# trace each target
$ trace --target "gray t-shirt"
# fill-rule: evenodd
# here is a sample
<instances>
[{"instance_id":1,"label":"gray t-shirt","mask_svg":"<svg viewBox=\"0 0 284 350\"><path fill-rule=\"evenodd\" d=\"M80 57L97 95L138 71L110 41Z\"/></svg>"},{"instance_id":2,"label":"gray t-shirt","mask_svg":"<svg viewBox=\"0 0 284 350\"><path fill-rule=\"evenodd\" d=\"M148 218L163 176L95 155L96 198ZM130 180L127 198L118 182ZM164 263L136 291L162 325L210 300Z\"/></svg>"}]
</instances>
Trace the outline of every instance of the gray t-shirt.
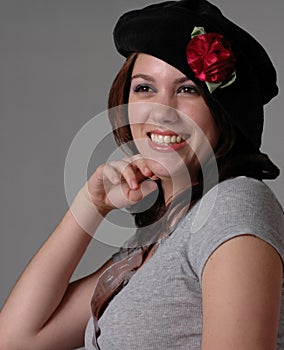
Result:
<instances>
[{"instance_id":1,"label":"gray t-shirt","mask_svg":"<svg viewBox=\"0 0 284 350\"><path fill-rule=\"evenodd\" d=\"M257 180L242 176L237 178L227 180L217 185L206 194L201 201L194 206L171 235L163 241L149 261L140 268L118 295L112 300L99 321L101 332L98 341L101 350L166 349L200 350L202 334L202 301L201 280L202 272L207 260L215 249L227 240L233 237L244 234L252 234L266 241L274 247L284 262L284 218L281 206L268 186ZM284 349L284 287L282 293L281 315L277 345L277 350ZM91 318L86 329L85 343L86 349L93 349L91 342L93 328Z\"/></svg>"}]
</instances>

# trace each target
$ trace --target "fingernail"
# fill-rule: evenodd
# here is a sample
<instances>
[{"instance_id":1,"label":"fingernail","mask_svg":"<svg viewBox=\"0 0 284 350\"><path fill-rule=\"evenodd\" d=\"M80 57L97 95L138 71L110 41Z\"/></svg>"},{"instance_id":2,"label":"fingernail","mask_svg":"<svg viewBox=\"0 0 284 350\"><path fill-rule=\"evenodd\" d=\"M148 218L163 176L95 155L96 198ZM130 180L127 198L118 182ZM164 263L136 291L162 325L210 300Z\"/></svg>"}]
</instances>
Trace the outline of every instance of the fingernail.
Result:
<instances>
[{"instance_id":1,"label":"fingernail","mask_svg":"<svg viewBox=\"0 0 284 350\"><path fill-rule=\"evenodd\" d=\"M132 189L136 189L138 187L138 183L134 180L132 180L131 183L131 187Z\"/></svg>"},{"instance_id":2,"label":"fingernail","mask_svg":"<svg viewBox=\"0 0 284 350\"><path fill-rule=\"evenodd\" d=\"M116 184L114 185L119 184L120 181L118 177L113 177L112 180L113 184Z\"/></svg>"},{"instance_id":3,"label":"fingernail","mask_svg":"<svg viewBox=\"0 0 284 350\"><path fill-rule=\"evenodd\" d=\"M146 175L150 175L152 173L150 169L148 167L144 167L143 169L143 173Z\"/></svg>"}]
</instances>

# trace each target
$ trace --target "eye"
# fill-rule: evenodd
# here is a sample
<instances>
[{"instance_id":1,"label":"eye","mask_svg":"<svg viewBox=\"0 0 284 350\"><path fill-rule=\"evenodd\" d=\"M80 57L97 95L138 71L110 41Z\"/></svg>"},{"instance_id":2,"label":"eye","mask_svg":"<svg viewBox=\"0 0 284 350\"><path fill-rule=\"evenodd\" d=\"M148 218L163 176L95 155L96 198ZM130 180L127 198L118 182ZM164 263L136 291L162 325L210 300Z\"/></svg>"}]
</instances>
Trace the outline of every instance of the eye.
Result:
<instances>
[{"instance_id":1,"label":"eye","mask_svg":"<svg viewBox=\"0 0 284 350\"><path fill-rule=\"evenodd\" d=\"M155 92L155 89L149 85L145 84L140 84L136 86L133 89L134 92L137 93L144 93Z\"/></svg>"},{"instance_id":2,"label":"eye","mask_svg":"<svg viewBox=\"0 0 284 350\"><path fill-rule=\"evenodd\" d=\"M199 91L198 91L197 87L196 87L192 85L185 85L187 86L183 86L179 87L177 93L188 94L190 94L199 95Z\"/></svg>"}]
</instances>

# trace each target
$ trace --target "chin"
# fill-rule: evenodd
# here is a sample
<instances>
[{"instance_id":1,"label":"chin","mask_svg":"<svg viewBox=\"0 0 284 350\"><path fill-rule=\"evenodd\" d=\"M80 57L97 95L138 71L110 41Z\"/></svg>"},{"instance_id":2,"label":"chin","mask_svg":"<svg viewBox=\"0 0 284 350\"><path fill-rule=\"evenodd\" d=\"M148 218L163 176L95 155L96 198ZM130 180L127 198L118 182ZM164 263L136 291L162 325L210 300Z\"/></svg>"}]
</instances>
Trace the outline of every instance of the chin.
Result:
<instances>
[{"instance_id":1,"label":"chin","mask_svg":"<svg viewBox=\"0 0 284 350\"><path fill-rule=\"evenodd\" d=\"M177 158L173 159L161 159L160 157L159 161L153 160L147 160L147 164L151 170L155 175L163 180L163 179L167 179L172 178L170 179L179 178L186 178L190 181L191 176L189 172L196 173L193 170L198 168L197 164L193 164L196 162L191 162L187 164L181 159L178 160ZM191 171L188 170L191 169Z\"/></svg>"},{"instance_id":2,"label":"chin","mask_svg":"<svg viewBox=\"0 0 284 350\"><path fill-rule=\"evenodd\" d=\"M152 159L148 159L147 162L147 164L151 170L156 176L161 177L170 177L172 176L171 171L169 168L169 162L165 161L164 162L160 160L158 161Z\"/></svg>"}]
</instances>

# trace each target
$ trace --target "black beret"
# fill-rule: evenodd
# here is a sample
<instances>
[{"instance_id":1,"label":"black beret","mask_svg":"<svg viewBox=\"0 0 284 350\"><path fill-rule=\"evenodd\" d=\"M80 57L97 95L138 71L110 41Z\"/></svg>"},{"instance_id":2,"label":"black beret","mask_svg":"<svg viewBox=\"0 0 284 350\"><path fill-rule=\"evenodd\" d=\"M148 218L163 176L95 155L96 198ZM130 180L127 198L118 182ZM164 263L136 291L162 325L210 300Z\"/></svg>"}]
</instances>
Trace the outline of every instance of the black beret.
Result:
<instances>
[{"instance_id":1,"label":"black beret","mask_svg":"<svg viewBox=\"0 0 284 350\"><path fill-rule=\"evenodd\" d=\"M114 29L114 42L119 53L126 57L132 52L145 53L156 57L175 67L195 82L209 96L217 101L227 113L233 124L245 137L254 148L259 149L261 142L261 136L263 128L263 106L279 93L276 81L276 71L269 57L263 47L247 32L225 17L217 7L205 0L182 0L180 1L169 1L151 5L144 8L128 12L120 17ZM216 88L211 94L205 81L199 78L188 61L187 48L192 40L192 33L196 27L203 27L206 33L216 33L224 37L225 45L232 53L236 78L234 82L223 88Z\"/></svg>"}]
</instances>

